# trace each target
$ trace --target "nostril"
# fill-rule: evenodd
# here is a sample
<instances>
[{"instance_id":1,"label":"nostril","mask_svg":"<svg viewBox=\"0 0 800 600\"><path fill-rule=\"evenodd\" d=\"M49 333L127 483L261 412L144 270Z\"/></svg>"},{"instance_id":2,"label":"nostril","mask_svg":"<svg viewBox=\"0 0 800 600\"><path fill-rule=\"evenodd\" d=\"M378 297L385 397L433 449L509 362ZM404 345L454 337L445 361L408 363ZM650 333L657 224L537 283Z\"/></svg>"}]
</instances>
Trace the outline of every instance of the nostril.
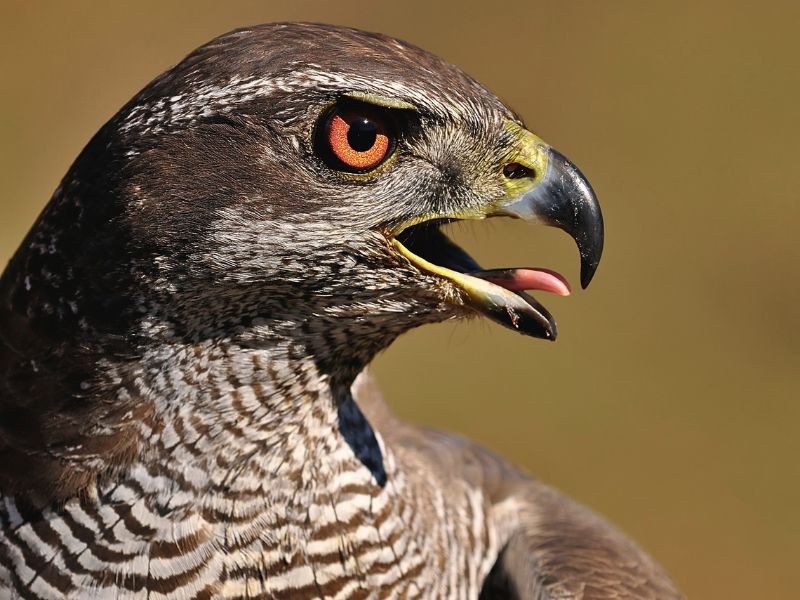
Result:
<instances>
[{"instance_id":1,"label":"nostril","mask_svg":"<svg viewBox=\"0 0 800 600\"><path fill-rule=\"evenodd\" d=\"M516 179L528 177L533 178L535 177L535 172L531 169L517 162L507 163L503 168L503 175L509 179Z\"/></svg>"}]
</instances>

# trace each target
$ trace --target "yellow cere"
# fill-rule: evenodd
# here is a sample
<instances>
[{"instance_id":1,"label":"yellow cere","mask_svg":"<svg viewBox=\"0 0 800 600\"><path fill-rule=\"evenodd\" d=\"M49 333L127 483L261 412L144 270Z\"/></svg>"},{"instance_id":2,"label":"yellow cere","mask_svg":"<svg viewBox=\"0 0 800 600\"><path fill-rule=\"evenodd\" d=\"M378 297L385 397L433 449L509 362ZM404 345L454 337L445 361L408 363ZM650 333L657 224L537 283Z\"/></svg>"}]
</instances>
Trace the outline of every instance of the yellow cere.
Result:
<instances>
[{"instance_id":1,"label":"yellow cere","mask_svg":"<svg viewBox=\"0 0 800 600\"><path fill-rule=\"evenodd\" d=\"M533 179L527 178L514 179L506 178L503 183L507 194L503 201L519 196L540 183L547 173L549 145L534 134L510 120L506 120L504 128L517 138L517 142L509 154L507 163L515 162L532 170L535 175Z\"/></svg>"}]
</instances>

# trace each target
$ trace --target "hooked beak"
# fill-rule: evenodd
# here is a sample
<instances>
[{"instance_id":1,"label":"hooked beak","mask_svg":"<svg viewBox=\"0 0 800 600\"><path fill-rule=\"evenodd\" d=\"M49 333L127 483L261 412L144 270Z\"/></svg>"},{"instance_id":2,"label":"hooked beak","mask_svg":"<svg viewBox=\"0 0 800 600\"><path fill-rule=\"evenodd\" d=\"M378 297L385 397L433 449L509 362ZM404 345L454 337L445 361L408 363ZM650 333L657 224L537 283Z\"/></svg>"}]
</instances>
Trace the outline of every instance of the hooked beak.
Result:
<instances>
[{"instance_id":1,"label":"hooked beak","mask_svg":"<svg viewBox=\"0 0 800 600\"><path fill-rule=\"evenodd\" d=\"M581 287L586 288L594 276L603 251L603 220L599 205L591 186L575 165L532 133L509 121L505 126L517 141L504 166L505 196L468 214L440 215L439 219L482 218L496 216L508 216L563 229L574 239L579 249L581 264ZM550 313L524 290L541 290L563 295L569 294L569 287L560 275L545 269L502 269L484 270L465 252L448 239L436 226L425 228L423 223L403 228L395 234L392 243L405 257L419 268L449 279L465 293L467 303L473 308L501 324L527 335L553 340L557 337L556 323Z\"/></svg>"},{"instance_id":2,"label":"hooked beak","mask_svg":"<svg viewBox=\"0 0 800 600\"><path fill-rule=\"evenodd\" d=\"M581 286L585 289L591 281L596 271L602 254L604 238L603 220L599 204L589 183L575 165L555 149L549 148L546 173L541 183L501 207L497 213L556 227L565 231L575 240L579 250L581 262Z\"/></svg>"}]
</instances>

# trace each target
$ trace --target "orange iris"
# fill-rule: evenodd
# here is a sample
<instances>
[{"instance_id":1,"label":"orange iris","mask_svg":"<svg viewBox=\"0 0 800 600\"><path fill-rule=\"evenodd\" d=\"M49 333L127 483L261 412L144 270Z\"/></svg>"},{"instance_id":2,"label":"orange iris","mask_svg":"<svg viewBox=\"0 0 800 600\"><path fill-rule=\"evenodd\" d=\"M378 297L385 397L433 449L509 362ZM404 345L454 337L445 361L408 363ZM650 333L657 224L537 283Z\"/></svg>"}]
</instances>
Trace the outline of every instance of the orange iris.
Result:
<instances>
[{"instance_id":1,"label":"orange iris","mask_svg":"<svg viewBox=\"0 0 800 600\"><path fill-rule=\"evenodd\" d=\"M334 114L328 124L327 139L333 155L347 167L356 170L368 170L379 165L388 153L390 145L390 139L385 126L380 120L363 114L350 112L341 114Z\"/></svg>"}]
</instances>

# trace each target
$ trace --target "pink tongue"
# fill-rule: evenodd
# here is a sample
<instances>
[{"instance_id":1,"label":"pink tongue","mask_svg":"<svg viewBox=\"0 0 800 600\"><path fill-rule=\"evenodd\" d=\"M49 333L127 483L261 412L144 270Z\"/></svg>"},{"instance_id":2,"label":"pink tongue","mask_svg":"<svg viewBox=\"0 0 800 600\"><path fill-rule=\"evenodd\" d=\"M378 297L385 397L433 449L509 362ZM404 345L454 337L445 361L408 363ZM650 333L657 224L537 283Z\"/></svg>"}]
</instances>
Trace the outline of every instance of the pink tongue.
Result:
<instances>
[{"instance_id":1,"label":"pink tongue","mask_svg":"<svg viewBox=\"0 0 800 600\"><path fill-rule=\"evenodd\" d=\"M565 278L558 273L550 270L537 268L520 268L518 269L506 269L490 270L472 274L494 284L514 292L532 290L546 291L561 296L569 296L571 289Z\"/></svg>"}]
</instances>

